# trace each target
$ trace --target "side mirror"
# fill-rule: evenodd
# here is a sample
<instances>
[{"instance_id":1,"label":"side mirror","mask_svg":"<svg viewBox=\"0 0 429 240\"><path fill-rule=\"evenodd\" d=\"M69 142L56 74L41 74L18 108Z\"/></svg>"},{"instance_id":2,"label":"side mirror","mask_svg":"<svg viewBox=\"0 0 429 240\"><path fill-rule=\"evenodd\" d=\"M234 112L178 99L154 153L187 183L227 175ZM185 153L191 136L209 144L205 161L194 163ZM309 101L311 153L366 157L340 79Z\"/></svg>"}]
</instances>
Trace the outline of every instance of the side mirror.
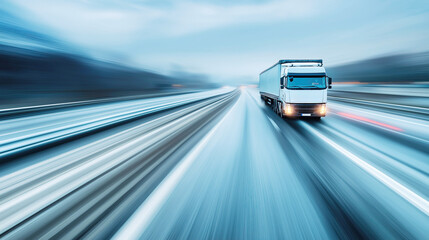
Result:
<instances>
[{"instance_id":1,"label":"side mirror","mask_svg":"<svg viewBox=\"0 0 429 240\"><path fill-rule=\"evenodd\" d=\"M328 89L331 89L332 88L331 83L332 85L332 78L331 77L327 77L328 81Z\"/></svg>"},{"instance_id":2,"label":"side mirror","mask_svg":"<svg viewBox=\"0 0 429 240\"><path fill-rule=\"evenodd\" d=\"M281 77L280 80L280 88L283 89L285 88L284 84L285 86L285 77Z\"/></svg>"}]
</instances>

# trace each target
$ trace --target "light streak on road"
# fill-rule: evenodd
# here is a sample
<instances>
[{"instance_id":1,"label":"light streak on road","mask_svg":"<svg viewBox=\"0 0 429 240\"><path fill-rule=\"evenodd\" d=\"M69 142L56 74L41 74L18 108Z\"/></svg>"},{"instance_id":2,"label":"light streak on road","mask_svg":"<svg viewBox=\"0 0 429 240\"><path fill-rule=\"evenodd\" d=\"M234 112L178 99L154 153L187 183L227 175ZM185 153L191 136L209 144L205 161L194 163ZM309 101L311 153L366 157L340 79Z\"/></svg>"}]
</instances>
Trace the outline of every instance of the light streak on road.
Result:
<instances>
[{"instance_id":1,"label":"light streak on road","mask_svg":"<svg viewBox=\"0 0 429 240\"><path fill-rule=\"evenodd\" d=\"M348 113L340 112L337 113L337 114L344 117L351 119L368 123L387 128L391 130L398 131L402 132L403 130L400 128L384 123L373 120L363 117Z\"/></svg>"},{"instance_id":2,"label":"light streak on road","mask_svg":"<svg viewBox=\"0 0 429 240\"><path fill-rule=\"evenodd\" d=\"M321 120L298 119L282 119L260 100L256 86L243 86L236 89L226 87L216 90L142 99L81 103L37 107L46 109L14 109L12 115L0 115L0 238L9 239L49 238L124 239L281 239L346 238L393 239L397 238L422 239L429 235L429 161L429 119L424 106L407 107L404 103L383 103L360 92L362 101L354 101L338 90L328 101L329 114Z\"/></svg>"},{"instance_id":3,"label":"light streak on road","mask_svg":"<svg viewBox=\"0 0 429 240\"><path fill-rule=\"evenodd\" d=\"M315 130L307 124L303 124L305 128L337 150L343 154L355 163L360 167L385 184L390 188L419 209L427 215L429 216L429 201L425 199L420 196L396 181L357 156L353 154L322 134Z\"/></svg>"},{"instance_id":4,"label":"light streak on road","mask_svg":"<svg viewBox=\"0 0 429 240\"><path fill-rule=\"evenodd\" d=\"M144 203L136 211L122 228L115 236L114 239L136 239L143 234L145 230L171 193L181 179L189 168L197 158L200 153L208 143L212 136L218 129L225 120L225 115L221 121L214 126L204 137L184 158L170 173L152 193ZM235 106L234 108L229 111L235 111Z\"/></svg>"}]
</instances>

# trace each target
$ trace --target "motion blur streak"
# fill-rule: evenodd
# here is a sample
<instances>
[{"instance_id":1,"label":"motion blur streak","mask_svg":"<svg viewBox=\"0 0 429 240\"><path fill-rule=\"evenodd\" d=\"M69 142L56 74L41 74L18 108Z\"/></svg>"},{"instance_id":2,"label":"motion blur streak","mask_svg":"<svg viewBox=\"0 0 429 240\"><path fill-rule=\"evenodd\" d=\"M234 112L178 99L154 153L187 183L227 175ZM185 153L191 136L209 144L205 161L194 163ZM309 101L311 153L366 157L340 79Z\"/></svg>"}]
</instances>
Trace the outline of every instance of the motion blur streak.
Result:
<instances>
[{"instance_id":1,"label":"motion blur streak","mask_svg":"<svg viewBox=\"0 0 429 240\"><path fill-rule=\"evenodd\" d=\"M418 195L397 182L391 178L353 154L343 148L331 140L310 127L308 124L303 125L316 136L317 136L356 163L359 166L379 180L410 202L422 211L429 216L429 202Z\"/></svg>"},{"instance_id":2,"label":"motion blur streak","mask_svg":"<svg viewBox=\"0 0 429 240\"><path fill-rule=\"evenodd\" d=\"M369 123L377 125L383 127L393 130L398 131L403 131L403 130L394 126L389 125L384 123L379 122L366 118L362 117L347 113L340 112L336 114L352 119Z\"/></svg>"},{"instance_id":3,"label":"motion blur streak","mask_svg":"<svg viewBox=\"0 0 429 240\"><path fill-rule=\"evenodd\" d=\"M369 84L355 86L336 86L329 97L327 116L321 120L280 118L260 98L257 88L243 86L237 89L225 88L169 96L90 103L83 105L68 105L14 112L0 116L0 137L2 153L0 160L0 239L110 239L400 239L425 239L429 234L429 140L427 96L400 96L396 98L378 97L395 87L379 86L372 93L366 93L363 88L371 88Z\"/></svg>"},{"instance_id":4,"label":"motion blur streak","mask_svg":"<svg viewBox=\"0 0 429 240\"><path fill-rule=\"evenodd\" d=\"M202 150L223 121L224 121L224 117L190 152L185 157L171 172L155 190L140 208L135 213L122 228L115 237L115 239L134 239L143 234L147 226L158 211L178 182L183 176Z\"/></svg>"}]
</instances>

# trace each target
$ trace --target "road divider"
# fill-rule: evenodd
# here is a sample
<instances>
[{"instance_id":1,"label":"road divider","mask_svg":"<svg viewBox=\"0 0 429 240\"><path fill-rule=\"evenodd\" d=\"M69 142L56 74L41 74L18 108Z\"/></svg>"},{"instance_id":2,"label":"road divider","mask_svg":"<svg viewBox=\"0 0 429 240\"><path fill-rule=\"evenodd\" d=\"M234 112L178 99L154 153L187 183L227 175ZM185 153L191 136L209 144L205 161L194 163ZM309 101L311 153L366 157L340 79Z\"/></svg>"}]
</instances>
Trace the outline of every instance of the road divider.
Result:
<instances>
[{"instance_id":1,"label":"road divider","mask_svg":"<svg viewBox=\"0 0 429 240\"><path fill-rule=\"evenodd\" d=\"M226 95L219 96L170 114L161 119L157 119L107 138L48 160L35 166L31 166L18 172L0 178L0 238L5 237L25 239L30 237L39 238L75 238L83 232L87 232L87 226L93 225L105 232L111 231L114 221L107 220L110 207L120 205L123 196L129 194L135 194L135 189L145 184L153 169L158 168L170 153L180 146L180 143L188 139L190 135L219 114L236 96L236 92L232 92ZM57 223L55 229L48 225L53 222ZM93 193L106 198L91 197ZM121 183L117 188L105 187L114 185ZM104 225L100 223L100 217L104 217ZM85 219L86 224L82 225L80 219ZM33 231L40 235L34 235Z\"/></svg>"},{"instance_id":2,"label":"road divider","mask_svg":"<svg viewBox=\"0 0 429 240\"><path fill-rule=\"evenodd\" d=\"M398 104L380 102L376 101L363 100L361 99L348 98L333 96L328 96L329 99L336 101L353 104L371 106L371 107L382 108L399 111L415 113L416 114L425 115L429 115L429 108L414 106Z\"/></svg>"},{"instance_id":3,"label":"road divider","mask_svg":"<svg viewBox=\"0 0 429 240\"><path fill-rule=\"evenodd\" d=\"M150 114L197 102L206 99L231 92L234 89L219 89L210 91L160 98L119 103L103 106L98 106L91 108L87 108L29 117L21 119L15 119L0 121L0 162L14 157L22 155L29 151L40 150L47 146L65 141L88 133L131 121Z\"/></svg>"}]
</instances>

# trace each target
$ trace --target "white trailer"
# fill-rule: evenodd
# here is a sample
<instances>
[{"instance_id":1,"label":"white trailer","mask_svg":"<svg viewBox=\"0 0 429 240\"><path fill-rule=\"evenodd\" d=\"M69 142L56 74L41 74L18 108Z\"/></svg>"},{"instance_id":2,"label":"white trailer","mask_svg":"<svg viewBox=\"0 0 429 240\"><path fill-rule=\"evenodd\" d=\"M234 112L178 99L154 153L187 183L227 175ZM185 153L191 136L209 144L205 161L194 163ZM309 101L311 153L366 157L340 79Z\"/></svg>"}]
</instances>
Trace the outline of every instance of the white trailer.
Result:
<instances>
[{"instance_id":1,"label":"white trailer","mask_svg":"<svg viewBox=\"0 0 429 240\"><path fill-rule=\"evenodd\" d=\"M276 113L283 117L314 117L318 118L326 116L327 88L331 89L332 79L326 75L326 72L321 59L307 59L303 60L289 59L279 61L271 67L262 72L259 76L259 86L261 98L265 100L273 109Z\"/></svg>"}]
</instances>

